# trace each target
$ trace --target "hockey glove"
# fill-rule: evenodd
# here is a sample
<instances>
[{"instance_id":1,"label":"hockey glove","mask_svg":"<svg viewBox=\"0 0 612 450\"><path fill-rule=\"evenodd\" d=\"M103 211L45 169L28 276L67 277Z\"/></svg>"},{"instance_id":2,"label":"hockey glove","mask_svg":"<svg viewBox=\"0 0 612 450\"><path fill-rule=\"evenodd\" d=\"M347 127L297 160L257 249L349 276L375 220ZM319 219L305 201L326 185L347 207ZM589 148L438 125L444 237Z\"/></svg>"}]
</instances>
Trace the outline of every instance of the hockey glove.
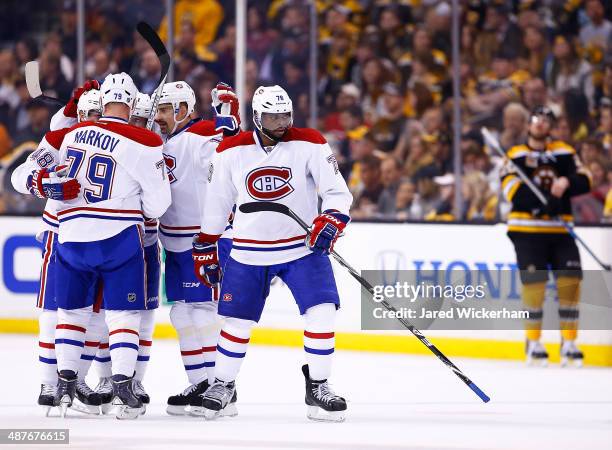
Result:
<instances>
[{"instance_id":1,"label":"hockey glove","mask_svg":"<svg viewBox=\"0 0 612 450\"><path fill-rule=\"evenodd\" d=\"M195 273L197 278L208 287L212 287L221 282L222 276L222 271L219 263L217 243L219 236L213 236L200 233L195 235L194 234L192 255L194 262Z\"/></svg>"},{"instance_id":2,"label":"hockey glove","mask_svg":"<svg viewBox=\"0 0 612 450\"><path fill-rule=\"evenodd\" d=\"M316 254L321 255L329 255L333 250L334 244L350 220L350 217L334 210L328 210L315 218L310 228L310 232L305 241L307 247Z\"/></svg>"},{"instance_id":3,"label":"hockey glove","mask_svg":"<svg viewBox=\"0 0 612 450\"><path fill-rule=\"evenodd\" d=\"M561 207L561 203L559 198L555 197L548 193L546 193L547 205L542 205L532 210L532 214L537 217L547 216L552 217L557 216L560 212Z\"/></svg>"},{"instance_id":4,"label":"hockey glove","mask_svg":"<svg viewBox=\"0 0 612 450\"><path fill-rule=\"evenodd\" d=\"M240 129L239 127L241 122L239 112L239 104L238 99L232 87L225 83L219 82L211 92L212 100L212 105L215 116L215 129L218 131L223 130L224 136L232 136L238 133Z\"/></svg>"},{"instance_id":5,"label":"hockey glove","mask_svg":"<svg viewBox=\"0 0 612 450\"><path fill-rule=\"evenodd\" d=\"M91 90L100 88L100 83L96 80L87 80L83 85L73 90L72 96L66 105L64 109L64 115L67 117L72 117L77 118L77 105L80 98L83 93Z\"/></svg>"},{"instance_id":6,"label":"hockey glove","mask_svg":"<svg viewBox=\"0 0 612 450\"><path fill-rule=\"evenodd\" d=\"M66 200L72 200L78 196L81 186L77 179L67 177L68 166L62 165L50 169L44 168L34 170L28 178L28 190L34 195L42 199L50 199L63 201Z\"/></svg>"}]
</instances>

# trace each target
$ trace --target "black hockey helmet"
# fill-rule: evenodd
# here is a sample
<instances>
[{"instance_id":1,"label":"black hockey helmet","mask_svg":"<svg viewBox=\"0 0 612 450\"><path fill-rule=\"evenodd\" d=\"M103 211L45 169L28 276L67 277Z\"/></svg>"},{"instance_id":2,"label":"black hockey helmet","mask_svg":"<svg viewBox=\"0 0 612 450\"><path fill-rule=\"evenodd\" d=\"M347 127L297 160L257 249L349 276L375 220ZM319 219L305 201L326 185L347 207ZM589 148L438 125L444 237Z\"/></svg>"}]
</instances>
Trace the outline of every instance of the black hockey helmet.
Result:
<instances>
[{"instance_id":1,"label":"black hockey helmet","mask_svg":"<svg viewBox=\"0 0 612 450\"><path fill-rule=\"evenodd\" d=\"M556 122L556 117L553 111L549 107L545 106L537 106L532 112L530 116L530 123L532 123L536 118L543 117L549 121L552 127Z\"/></svg>"}]
</instances>

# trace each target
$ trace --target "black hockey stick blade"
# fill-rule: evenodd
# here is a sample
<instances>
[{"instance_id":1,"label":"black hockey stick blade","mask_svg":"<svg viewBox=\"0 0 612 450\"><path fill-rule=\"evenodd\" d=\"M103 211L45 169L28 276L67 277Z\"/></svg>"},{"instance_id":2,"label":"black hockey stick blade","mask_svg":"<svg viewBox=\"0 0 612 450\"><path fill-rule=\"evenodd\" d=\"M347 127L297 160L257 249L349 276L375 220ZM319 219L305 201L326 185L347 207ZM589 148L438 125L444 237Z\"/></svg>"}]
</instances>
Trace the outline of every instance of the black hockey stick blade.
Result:
<instances>
[{"instance_id":1,"label":"black hockey stick blade","mask_svg":"<svg viewBox=\"0 0 612 450\"><path fill-rule=\"evenodd\" d=\"M431 351L436 357L462 381L485 403L490 402L490 397L485 393L469 378L447 357L417 329L405 319L399 317L397 320ZM292 218L308 233L309 229L307 224L292 210L288 206L278 203L262 201L264 202L253 202L245 203L239 206L239 210L244 213L269 212L275 212L286 215ZM337 252L332 251L331 255L335 258L338 263L348 270L351 276L363 286L366 290L372 294L374 293L374 289L370 283L366 280L345 260ZM385 300L380 304L388 310L393 311L398 311Z\"/></svg>"},{"instance_id":2,"label":"black hockey stick blade","mask_svg":"<svg viewBox=\"0 0 612 450\"><path fill-rule=\"evenodd\" d=\"M141 36L145 39L155 52L160 61L161 67L160 79L158 84L161 84L168 72L170 64L170 56L164 44L157 33L148 23L142 21L137 24L137 30Z\"/></svg>"},{"instance_id":3,"label":"black hockey stick blade","mask_svg":"<svg viewBox=\"0 0 612 450\"><path fill-rule=\"evenodd\" d=\"M268 211L273 212L289 215L289 209L286 205L279 203L262 201L260 202L251 202L240 205L239 210L244 213L251 213Z\"/></svg>"}]
</instances>

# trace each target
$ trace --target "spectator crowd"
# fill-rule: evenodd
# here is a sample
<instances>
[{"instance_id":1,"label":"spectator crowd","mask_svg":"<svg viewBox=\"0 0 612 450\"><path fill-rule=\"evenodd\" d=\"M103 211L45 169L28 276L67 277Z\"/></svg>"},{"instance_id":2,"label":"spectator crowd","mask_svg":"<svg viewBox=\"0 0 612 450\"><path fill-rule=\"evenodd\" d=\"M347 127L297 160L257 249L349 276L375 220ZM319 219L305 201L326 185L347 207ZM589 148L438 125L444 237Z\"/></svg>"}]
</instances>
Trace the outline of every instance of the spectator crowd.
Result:
<instances>
[{"instance_id":1,"label":"spectator crowd","mask_svg":"<svg viewBox=\"0 0 612 450\"><path fill-rule=\"evenodd\" d=\"M601 0L460 0L461 192L464 204L456 205L453 169L451 1L445 0L317 0L318 81L317 86L318 123L310 123L308 63L310 52L309 4L306 0L261 0L248 2L245 110L244 125L251 126L250 100L257 85L281 84L293 99L295 127L311 126L321 130L334 150L341 170L355 197L352 214L355 219L502 221L508 209L500 195L499 172L503 162L486 147L478 130L484 125L496 132L504 149L525 142L530 111L539 106L549 106L557 118L552 137L571 143L592 175L593 191L572 200L576 222L612 222L612 3ZM24 158L20 144L40 141L54 112L47 104L29 98L23 74L26 61L39 60L42 90L48 95L67 99L76 83L77 21L75 0L51 0L41 10L39 2L9 0L0 7L0 165L7 170ZM163 39L169 38L164 0L86 0L85 77L101 80L109 73L121 70L132 74L140 90L150 94L156 87L160 69L155 53L135 31L135 24L142 19L157 27ZM174 78L187 81L198 95L197 114L210 119L210 91L218 80L234 83L235 0L176 0L174 8ZM0 175L0 212L39 212L41 203L17 200L8 193L10 181Z\"/></svg>"}]
</instances>

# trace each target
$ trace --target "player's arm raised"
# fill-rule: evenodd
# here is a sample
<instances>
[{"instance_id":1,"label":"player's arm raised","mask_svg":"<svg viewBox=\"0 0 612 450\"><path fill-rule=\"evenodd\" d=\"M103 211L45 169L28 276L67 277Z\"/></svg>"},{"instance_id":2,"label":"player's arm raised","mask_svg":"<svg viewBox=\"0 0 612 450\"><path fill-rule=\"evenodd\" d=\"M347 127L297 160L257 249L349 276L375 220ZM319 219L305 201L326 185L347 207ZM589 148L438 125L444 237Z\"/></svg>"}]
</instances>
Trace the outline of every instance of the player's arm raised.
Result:
<instances>
[{"instance_id":1,"label":"player's arm raised","mask_svg":"<svg viewBox=\"0 0 612 450\"><path fill-rule=\"evenodd\" d=\"M70 127L75 124L78 120L77 105L82 94L93 89L99 89L101 84L96 80L87 80L83 85L74 89L73 93L67 104L55 113L50 120L50 130L58 130L62 128Z\"/></svg>"},{"instance_id":2,"label":"player's arm raised","mask_svg":"<svg viewBox=\"0 0 612 450\"><path fill-rule=\"evenodd\" d=\"M321 135L322 143L315 147L308 164L309 170L315 182L322 201L322 208L323 213L315 218L311 227L310 235L306 239L306 244L314 253L325 255L332 252L334 244L350 220L349 211L353 199L344 179L340 173L336 159L330 147Z\"/></svg>"},{"instance_id":3,"label":"player's arm raised","mask_svg":"<svg viewBox=\"0 0 612 450\"><path fill-rule=\"evenodd\" d=\"M35 151L19 166L12 172L11 179L13 187L19 192L25 194L31 194L43 199L68 200L76 198L80 190L80 185L77 180L68 177L68 167L64 165L59 165L59 148L68 129L47 132Z\"/></svg>"},{"instance_id":4,"label":"player's arm raised","mask_svg":"<svg viewBox=\"0 0 612 450\"><path fill-rule=\"evenodd\" d=\"M237 191L232 181L229 168L228 155L222 152L214 154L208 170L208 186L204 202L204 207L201 215L202 220L200 233L194 236L192 256L194 260L194 268L196 276L206 285L212 286L221 282L222 276L218 255L217 242L225 228L237 196Z\"/></svg>"}]
</instances>

